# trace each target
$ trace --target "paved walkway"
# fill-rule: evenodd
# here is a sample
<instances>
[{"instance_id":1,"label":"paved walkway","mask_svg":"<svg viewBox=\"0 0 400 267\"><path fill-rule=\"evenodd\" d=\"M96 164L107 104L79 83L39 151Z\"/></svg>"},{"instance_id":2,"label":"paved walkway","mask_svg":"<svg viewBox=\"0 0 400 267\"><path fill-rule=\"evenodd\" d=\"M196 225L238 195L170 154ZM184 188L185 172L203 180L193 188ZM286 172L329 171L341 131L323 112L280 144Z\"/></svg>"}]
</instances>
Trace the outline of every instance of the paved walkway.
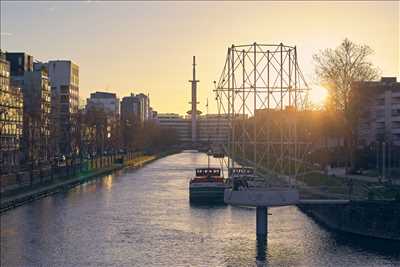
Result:
<instances>
[{"instance_id":1,"label":"paved walkway","mask_svg":"<svg viewBox=\"0 0 400 267\"><path fill-rule=\"evenodd\" d=\"M373 177L364 175L346 174L345 173L343 168L339 168L335 169L331 169L330 172L331 176L332 174L338 177L346 178L350 178L356 180L375 183L379 182L379 178L377 177ZM395 185L400 185L400 179L393 179L392 182ZM382 182L386 182L389 180L385 179L387 180L382 180Z\"/></svg>"}]
</instances>

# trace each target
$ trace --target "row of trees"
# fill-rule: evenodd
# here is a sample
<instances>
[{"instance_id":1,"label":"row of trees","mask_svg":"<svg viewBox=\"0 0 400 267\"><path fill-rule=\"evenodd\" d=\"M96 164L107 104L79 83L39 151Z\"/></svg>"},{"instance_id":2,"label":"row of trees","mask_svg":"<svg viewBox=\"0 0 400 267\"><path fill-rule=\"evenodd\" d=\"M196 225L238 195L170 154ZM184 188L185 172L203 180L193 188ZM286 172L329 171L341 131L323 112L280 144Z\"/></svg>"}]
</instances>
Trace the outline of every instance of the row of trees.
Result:
<instances>
[{"instance_id":1,"label":"row of trees","mask_svg":"<svg viewBox=\"0 0 400 267\"><path fill-rule=\"evenodd\" d=\"M159 124L152 120L142 122L134 118L130 120L122 121L116 116L111 116L100 108L93 108L80 112L78 116L78 143L82 154L89 155L100 155L106 153L113 153L125 151L135 151L158 152L169 148L177 143L177 136L175 130L162 128Z\"/></svg>"}]
</instances>

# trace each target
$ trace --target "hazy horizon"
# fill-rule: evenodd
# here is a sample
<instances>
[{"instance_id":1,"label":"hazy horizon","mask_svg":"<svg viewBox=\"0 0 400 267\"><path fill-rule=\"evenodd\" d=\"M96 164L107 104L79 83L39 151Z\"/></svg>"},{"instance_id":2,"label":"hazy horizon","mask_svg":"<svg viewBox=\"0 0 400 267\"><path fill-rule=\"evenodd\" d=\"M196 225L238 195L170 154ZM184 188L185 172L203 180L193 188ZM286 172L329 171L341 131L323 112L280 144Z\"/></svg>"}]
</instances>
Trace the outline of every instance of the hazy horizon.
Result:
<instances>
[{"instance_id":1,"label":"hazy horizon","mask_svg":"<svg viewBox=\"0 0 400 267\"><path fill-rule=\"evenodd\" d=\"M85 99L94 91L115 92L121 98L132 93L149 93L152 107L160 113L172 112L182 114L189 110L192 55L196 55L198 66L197 76L200 81L198 88L199 109L205 112L205 104L208 97L211 112L216 112L212 81L218 79L224 64L227 48L233 44L264 43L281 43L297 46L300 66L309 84L314 88L310 98L316 102L322 99L323 93L314 84L312 55L322 49L337 47L344 38L348 38L356 43L369 45L375 52L370 59L381 71L382 76L396 76L400 79L399 1L374 2L185 2L7 2L1 1L1 50L26 52L38 60L69 59L78 64L80 69L80 98Z\"/></svg>"}]
</instances>

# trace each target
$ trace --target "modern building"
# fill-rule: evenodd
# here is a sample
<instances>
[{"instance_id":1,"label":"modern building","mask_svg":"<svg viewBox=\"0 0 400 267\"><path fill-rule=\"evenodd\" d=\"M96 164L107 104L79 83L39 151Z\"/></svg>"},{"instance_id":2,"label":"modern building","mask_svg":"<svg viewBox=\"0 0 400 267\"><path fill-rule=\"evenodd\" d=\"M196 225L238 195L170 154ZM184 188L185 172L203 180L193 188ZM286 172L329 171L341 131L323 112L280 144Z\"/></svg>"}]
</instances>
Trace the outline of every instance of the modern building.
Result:
<instances>
[{"instance_id":1,"label":"modern building","mask_svg":"<svg viewBox=\"0 0 400 267\"><path fill-rule=\"evenodd\" d=\"M151 107L149 109L149 116L150 114L149 120L154 121L152 122L157 122L158 118L158 112L156 111Z\"/></svg>"},{"instance_id":2,"label":"modern building","mask_svg":"<svg viewBox=\"0 0 400 267\"><path fill-rule=\"evenodd\" d=\"M23 136L22 149L26 161L35 161L44 162L49 160L52 153L49 145L50 135L50 107L51 103L50 92L50 87L48 74L46 68L40 68L33 71L28 71L24 72L22 89L24 101L24 119Z\"/></svg>"},{"instance_id":3,"label":"modern building","mask_svg":"<svg viewBox=\"0 0 400 267\"><path fill-rule=\"evenodd\" d=\"M143 96L135 96L133 93L129 96L123 97L121 104L121 111L120 118L121 132L123 147L129 150L135 149L135 137L138 130L144 125L145 117L145 110L144 106L146 102L148 103L148 100L144 101L147 98L141 97L146 95L140 94Z\"/></svg>"},{"instance_id":4,"label":"modern building","mask_svg":"<svg viewBox=\"0 0 400 267\"><path fill-rule=\"evenodd\" d=\"M354 88L359 94L362 99L363 103L361 106L361 113L359 127L359 144L362 146L367 146L375 143L384 142L396 146L400 146L400 82L397 82L396 77L382 77L380 81L358 82L354 83Z\"/></svg>"},{"instance_id":5,"label":"modern building","mask_svg":"<svg viewBox=\"0 0 400 267\"><path fill-rule=\"evenodd\" d=\"M100 120L104 122L104 133L100 134L101 135L97 134L97 137L104 135L101 143L103 144L101 150L109 152L114 151L119 149L120 145L120 137L119 127L120 119L119 121L120 105L119 100L115 93L101 92L95 92L90 95L90 98L87 99L87 103L84 113L89 116L93 115L97 117L97 120Z\"/></svg>"},{"instance_id":6,"label":"modern building","mask_svg":"<svg viewBox=\"0 0 400 267\"><path fill-rule=\"evenodd\" d=\"M150 119L150 101L149 96L142 93L138 94L135 96L139 99L140 105L140 117L141 121L146 121Z\"/></svg>"},{"instance_id":7,"label":"modern building","mask_svg":"<svg viewBox=\"0 0 400 267\"><path fill-rule=\"evenodd\" d=\"M202 144L222 144L227 142L227 139L230 132L230 123L227 116L223 115L213 114L208 114L210 115L197 116L197 124L196 131L197 143ZM158 119L159 126L175 130L177 134L179 142L184 143L192 143L192 117L190 116L184 117L177 114L171 113L158 114Z\"/></svg>"},{"instance_id":8,"label":"modern building","mask_svg":"<svg viewBox=\"0 0 400 267\"><path fill-rule=\"evenodd\" d=\"M133 93L129 96L125 97L124 96L121 102L121 120L124 121L128 120L132 122L143 124L143 123L151 118L152 114L150 114L151 107L150 106L150 100L148 96L142 93L135 95Z\"/></svg>"},{"instance_id":9,"label":"modern building","mask_svg":"<svg viewBox=\"0 0 400 267\"><path fill-rule=\"evenodd\" d=\"M23 97L20 88L16 87L10 85L10 63L6 60L6 56L0 50L0 163L1 169L0 173L5 173L12 170L16 170L19 164L19 159L20 155L19 151L20 147L20 140L22 136L23 118Z\"/></svg>"},{"instance_id":10,"label":"modern building","mask_svg":"<svg viewBox=\"0 0 400 267\"><path fill-rule=\"evenodd\" d=\"M79 137L77 121L79 104L79 67L70 60L53 60L45 63L45 67L47 68L51 85L51 111L52 115L51 122L51 132L54 150L58 154L69 155L79 152L78 141L78 135Z\"/></svg>"},{"instance_id":11,"label":"modern building","mask_svg":"<svg viewBox=\"0 0 400 267\"><path fill-rule=\"evenodd\" d=\"M42 63L33 63L33 57L25 53L18 52L14 53L6 53L6 58L10 61L11 85L21 88L23 96L23 131L21 143L21 148L22 154L21 159L23 162L34 161L39 162L48 160L50 150L48 145L49 135L50 98L50 91L48 74L46 69L42 67Z\"/></svg>"},{"instance_id":12,"label":"modern building","mask_svg":"<svg viewBox=\"0 0 400 267\"><path fill-rule=\"evenodd\" d=\"M119 104L119 97L118 99L115 93L101 92L90 93L90 98L87 99L87 102L86 109L95 108L100 108L104 110L108 115L114 117L118 116L120 112Z\"/></svg>"},{"instance_id":13,"label":"modern building","mask_svg":"<svg viewBox=\"0 0 400 267\"><path fill-rule=\"evenodd\" d=\"M172 129L176 132L178 139L179 142L183 143L187 143L191 142L191 120L182 116L178 114L172 113L159 113L157 117L157 120L160 126L161 127L165 128Z\"/></svg>"},{"instance_id":14,"label":"modern building","mask_svg":"<svg viewBox=\"0 0 400 267\"><path fill-rule=\"evenodd\" d=\"M22 77L26 71L33 71L33 57L30 55L26 53L20 52L6 52L6 60L11 63L10 64L10 70L11 76L18 76Z\"/></svg>"},{"instance_id":15,"label":"modern building","mask_svg":"<svg viewBox=\"0 0 400 267\"><path fill-rule=\"evenodd\" d=\"M230 123L228 117L225 115L211 114L206 115L198 116L197 124L197 128L198 132L197 131L198 142L205 143L209 143L209 142L213 143L222 144L227 143L227 139L230 132Z\"/></svg>"},{"instance_id":16,"label":"modern building","mask_svg":"<svg viewBox=\"0 0 400 267\"><path fill-rule=\"evenodd\" d=\"M144 120L144 118L141 106L141 102L139 98L134 96L134 94L131 94L131 96L123 97L121 103L121 121L124 123L129 123L134 124L142 123Z\"/></svg>"}]
</instances>

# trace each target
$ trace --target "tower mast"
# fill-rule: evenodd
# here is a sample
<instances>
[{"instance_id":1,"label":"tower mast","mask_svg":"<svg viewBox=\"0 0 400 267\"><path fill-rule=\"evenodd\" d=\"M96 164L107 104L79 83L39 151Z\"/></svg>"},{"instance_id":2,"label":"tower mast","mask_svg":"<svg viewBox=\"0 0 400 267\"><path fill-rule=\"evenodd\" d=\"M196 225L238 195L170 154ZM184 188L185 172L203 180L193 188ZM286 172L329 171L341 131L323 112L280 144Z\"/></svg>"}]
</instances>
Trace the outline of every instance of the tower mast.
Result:
<instances>
[{"instance_id":1,"label":"tower mast","mask_svg":"<svg viewBox=\"0 0 400 267\"><path fill-rule=\"evenodd\" d=\"M192 88L192 101L190 102L192 106L191 115L191 124L192 128L191 135L192 142L193 144L197 142L197 103L198 105L197 98L197 84L200 80L196 80L196 67L195 56L193 56L193 79L188 81L191 82Z\"/></svg>"}]
</instances>

